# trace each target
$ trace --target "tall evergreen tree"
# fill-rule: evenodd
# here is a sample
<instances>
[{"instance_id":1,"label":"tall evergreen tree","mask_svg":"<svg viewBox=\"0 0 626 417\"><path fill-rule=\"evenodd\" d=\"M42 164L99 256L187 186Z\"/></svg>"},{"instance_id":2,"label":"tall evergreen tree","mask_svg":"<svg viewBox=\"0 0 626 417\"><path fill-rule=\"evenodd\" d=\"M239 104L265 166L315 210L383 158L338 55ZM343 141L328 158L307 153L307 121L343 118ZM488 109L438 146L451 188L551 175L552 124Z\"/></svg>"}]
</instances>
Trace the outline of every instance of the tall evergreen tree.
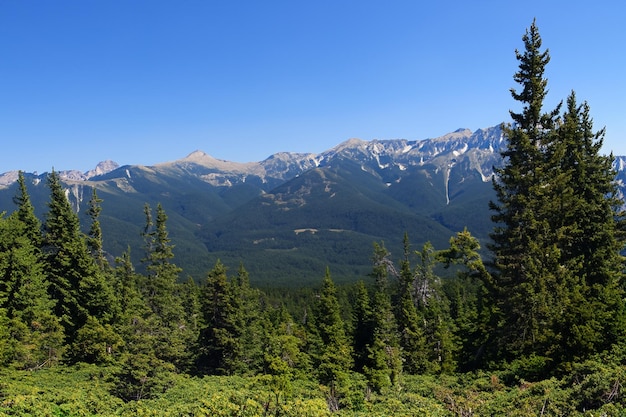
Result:
<instances>
[{"instance_id":1,"label":"tall evergreen tree","mask_svg":"<svg viewBox=\"0 0 626 417\"><path fill-rule=\"evenodd\" d=\"M311 365L309 356L304 352L305 342L304 330L290 315L283 304L279 308L265 312L266 316L262 319L266 330L265 335L265 342L263 346L264 358L263 372L270 376L270 384L278 400L280 396L290 393L292 388L292 381L297 378L308 379L311 374Z\"/></svg>"},{"instance_id":2,"label":"tall evergreen tree","mask_svg":"<svg viewBox=\"0 0 626 417\"><path fill-rule=\"evenodd\" d=\"M91 219L91 223L88 235L87 243L96 263L103 271L107 270L109 266L104 254L103 245L102 231L99 218L102 210L101 204L103 200L97 196L96 188L92 188L92 195L89 201L89 206L87 213Z\"/></svg>"},{"instance_id":3,"label":"tall evergreen tree","mask_svg":"<svg viewBox=\"0 0 626 417\"><path fill-rule=\"evenodd\" d=\"M426 361L427 372L431 373L452 372L456 367L456 353L458 346L454 335L455 331L454 325L450 315L449 303L443 292L440 278L435 275L434 270L436 259L436 254L431 242L423 244L422 250L416 253L419 259L414 277L414 300L418 314L424 319L424 335L426 343L424 354Z\"/></svg>"},{"instance_id":4,"label":"tall evergreen tree","mask_svg":"<svg viewBox=\"0 0 626 417\"><path fill-rule=\"evenodd\" d=\"M410 262L410 256L411 252L408 234L405 232L403 243L404 250L403 257L400 266L400 292L396 315L400 337L400 346L402 347L404 363L403 370L410 374L421 374L427 370L426 339L424 333L424 319L418 313L413 295L413 286L415 277Z\"/></svg>"},{"instance_id":5,"label":"tall evergreen tree","mask_svg":"<svg viewBox=\"0 0 626 417\"><path fill-rule=\"evenodd\" d=\"M372 345L373 339L373 320L369 292L363 281L359 281L356 287L356 291L352 309L352 333L354 361L354 369L358 372L362 373L366 366L370 364L368 348Z\"/></svg>"},{"instance_id":6,"label":"tall evergreen tree","mask_svg":"<svg viewBox=\"0 0 626 417\"><path fill-rule=\"evenodd\" d=\"M18 193L13 200L17 207L15 215L21 221L24 226L24 232L37 250L39 250L41 245L42 237L41 223L35 214L34 207L32 203L27 189L25 177L23 172L19 170L18 177L18 185L19 189Z\"/></svg>"},{"instance_id":7,"label":"tall evergreen tree","mask_svg":"<svg viewBox=\"0 0 626 417\"><path fill-rule=\"evenodd\" d=\"M235 362L236 366L234 370L236 374L248 374L253 372L257 372L262 368L263 354L259 341L262 339L263 330L261 326L261 321L260 290L250 287L249 274L241 263L231 285L235 317L234 319L237 336L237 341L239 354Z\"/></svg>"},{"instance_id":8,"label":"tall evergreen tree","mask_svg":"<svg viewBox=\"0 0 626 417\"><path fill-rule=\"evenodd\" d=\"M184 312L181 301L178 296L177 285L181 269L173 263L174 254L173 249L167 228L167 216L161 204L156 205L156 223L152 224L152 216L150 207L147 203L143 209L146 216L146 224L144 230L144 238L146 242L146 256L143 260L146 266L147 276L143 289L145 299L152 310L166 325L178 325L183 318Z\"/></svg>"},{"instance_id":9,"label":"tall evergreen tree","mask_svg":"<svg viewBox=\"0 0 626 417\"><path fill-rule=\"evenodd\" d=\"M50 282L50 294L56 302L55 313L61 320L70 344L74 339L79 329L86 324L90 316L104 325L112 319L111 308L114 303L112 289L89 253L85 235L81 232L78 216L72 209L63 189L58 174L53 171L48 177L48 184L51 194L44 226L44 253L46 268ZM70 358L82 359L80 351L69 351Z\"/></svg>"},{"instance_id":10,"label":"tall evergreen tree","mask_svg":"<svg viewBox=\"0 0 626 417\"><path fill-rule=\"evenodd\" d=\"M201 373L229 375L234 373L238 366L237 361L241 353L239 349L235 307L233 301L233 292L227 276L226 267L218 260L212 270L208 273L206 282L201 290L201 309L204 321L200 336L200 352L198 360L198 368Z\"/></svg>"},{"instance_id":11,"label":"tall evergreen tree","mask_svg":"<svg viewBox=\"0 0 626 417\"><path fill-rule=\"evenodd\" d=\"M389 293L388 270L391 264L389 260L389 253L383 245L374 244L373 267L372 275L375 280L375 289L372 302L372 328L373 334L372 343L368 348L369 363L364 368L364 372L373 388L378 391L397 384L402 370L402 358L400 352L396 321L391 306L391 298Z\"/></svg>"},{"instance_id":12,"label":"tall evergreen tree","mask_svg":"<svg viewBox=\"0 0 626 417\"><path fill-rule=\"evenodd\" d=\"M560 312L556 325L560 334L560 343L553 354L554 360L565 365L576 360L582 360L595 352L605 350L623 338L626 327L623 300L624 259L620 254L626 241L620 231L625 223L615 179L616 174L612 167L613 157L600 154L605 130L594 132L587 102L578 105L573 91L567 100L567 108L556 134L558 138L548 154L549 162L555 173L555 179L547 185L553 200L549 216L558 256L558 264L563 276Z\"/></svg>"},{"instance_id":13,"label":"tall evergreen tree","mask_svg":"<svg viewBox=\"0 0 626 417\"><path fill-rule=\"evenodd\" d=\"M526 52L516 54L520 64L514 80L523 86L522 92L512 91L512 97L523 105L522 113L510 112L515 125L505 130L508 144L504 152L505 164L497 173L494 183L498 202L490 204L496 226L492 235L496 271L488 287L499 324L493 337L499 344L500 357L534 364L534 376L541 376L574 360L580 360L595 351L606 349L624 334L624 319L621 288L623 261L619 253L625 243L618 232L624 219L617 210L615 175L611 168L612 157L599 156L603 132L594 133L587 105L578 106L573 93L568 99L567 110L562 120L558 117L560 105L552 112L542 113L547 83L543 76L549 56L547 51L541 52L541 39L534 21L523 38Z\"/></svg>"},{"instance_id":14,"label":"tall evergreen tree","mask_svg":"<svg viewBox=\"0 0 626 417\"><path fill-rule=\"evenodd\" d=\"M498 203L491 202L490 207L496 213L491 217L496 224L492 237L497 279L494 296L496 307L502 316L503 326L497 336L501 353L513 356L537 350L538 346L544 344L553 336L549 333L552 329L547 324L550 319L550 295L546 290L548 283L556 280L547 264L554 263L554 253L546 250L550 224L540 214L545 197L544 185L548 174L543 151L554 138L553 131L557 119L559 108L545 114L542 109L547 90L547 81L544 77L545 67L550 59L548 51L541 51L542 42L535 21L522 37L525 47L524 53L516 52L520 70L514 75L514 80L522 86L522 92L511 89L512 97L523 105L522 113L510 112L514 125L505 129L507 147L502 153L505 163L504 167L496 170L497 178L493 181Z\"/></svg>"},{"instance_id":15,"label":"tall evergreen tree","mask_svg":"<svg viewBox=\"0 0 626 417\"><path fill-rule=\"evenodd\" d=\"M116 261L114 272L115 293L120 305L120 314L114 320L116 330L123 340L123 344L119 361L121 366L114 376L116 384L114 391L120 397L126 400L138 400L151 397L155 393L161 391L168 382L166 374L175 369L173 364L158 356L162 353L159 348L163 342L162 334L168 330L163 328L162 323L149 307L143 296L142 289L146 278L136 272L132 264L129 247Z\"/></svg>"},{"instance_id":16,"label":"tall evergreen tree","mask_svg":"<svg viewBox=\"0 0 626 417\"><path fill-rule=\"evenodd\" d=\"M10 352L5 352L5 360L20 368L35 368L55 363L61 357L63 342L63 330L58 319L53 313L54 302L48 295L48 285L39 249L34 244L29 236L30 225L22 222L17 211L8 218L0 217L0 309L3 313L8 331L6 341L10 347Z\"/></svg>"},{"instance_id":17,"label":"tall evergreen tree","mask_svg":"<svg viewBox=\"0 0 626 417\"><path fill-rule=\"evenodd\" d=\"M484 364L484 352L493 324L494 315L491 310L486 285L491 285L492 278L485 266L479 253L480 245L478 240L466 229L451 238L449 248L438 252L437 257L443 264L445 268L455 265L462 266L457 271L457 277L446 281L444 289L450 302L450 313L455 325L456 333L460 346L458 356L460 370L472 370Z\"/></svg>"},{"instance_id":18,"label":"tall evergreen tree","mask_svg":"<svg viewBox=\"0 0 626 417\"><path fill-rule=\"evenodd\" d=\"M143 298L152 313L150 320L153 324L156 337L154 341L156 354L159 359L173 364L180 369L190 366L189 345L194 339L191 329L187 327L185 313L180 295L179 274L182 270L173 263L174 254L173 249L167 228L167 216L161 204L156 205L156 223L152 222L151 208L147 203L143 208L146 216L146 223L143 235L146 242L146 256L143 260L146 266L147 274L145 278L140 280L139 288Z\"/></svg>"},{"instance_id":19,"label":"tall evergreen tree","mask_svg":"<svg viewBox=\"0 0 626 417\"><path fill-rule=\"evenodd\" d=\"M339 405L338 401L341 393L348 383L348 375L353 366L352 357L352 348L347 335L338 300L336 288L327 267L321 290L313 311L313 318L314 330L319 341L313 356L314 366L317 371L319 382L330 388L329 399L332 409L337 409Z\"/></svg>"},{"instance_id":20,"label":"tall evergreen tree","mask_svg":"<svg viewBox=\"0 0 626 417\"><path fill-rule=\"evenodd\" d=\"M2 241L6 245L0 251L4 260L4 271L2 280L10 289L5 307L11 320L12 333L15 338L14 364L30 368L56 362L62 355L63 330L57 317L53 316L54 300L50 299L48 292L49 284L45 273L41 249L42 235L41 224L34 211L27 188L24 173L20 171L18 175L18 192L13 200L18 208L4 224Z\"/></svg>"}]
</instances>

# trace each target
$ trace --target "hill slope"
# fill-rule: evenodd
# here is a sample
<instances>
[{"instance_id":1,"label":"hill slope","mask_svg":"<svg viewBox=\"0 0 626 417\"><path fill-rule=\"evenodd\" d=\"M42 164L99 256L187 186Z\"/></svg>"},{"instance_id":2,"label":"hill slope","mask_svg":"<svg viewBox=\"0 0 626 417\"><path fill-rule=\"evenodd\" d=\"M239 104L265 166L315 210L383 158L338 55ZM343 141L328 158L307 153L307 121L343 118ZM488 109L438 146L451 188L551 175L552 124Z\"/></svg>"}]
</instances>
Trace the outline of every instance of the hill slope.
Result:
<instances>
[{"instance_id":1,"label":"hill slope","mask_svg":"<svg viewBox=\"0 0 626 417\"><path fill-rule=\"evenodd\" d=\"M499 126L475 131L461 129L438 138L418 141L398 140L348 140L321 154L278 153L263 161L243 164L215 159L201 151L196 151L182 159L149 167L138 165L120 167L109 160L88 173L72 171L60 172L70 200L80 215L84 214L93 187L103 200L101 220L106 250L113 256L119 256L128 246L137 265L143 254L140 232L145 223L143 204L162 204L168 216L168 228L175 247L176 263L184 269L184 273L201 279L219 258L233 270L242 262L256 284L283 285L317 282L328 265L338 281L354 280L369 273L372 243L383 241L395 258L400 257L402 236L407 231L415 249L430 240L436 247L444 247L451 236L465 227L484 241L492 227L487 202L494 197L491 181L493 167L501 164L500 149L504 140ZM49 196L45 181L46 175L26 174L30 193L38 214L43 218ZM16 172L0 174L0 210L14 211L12 199L16 192ZM626 158L618 157L615 163L621 185L626 179ZM83 227L88 228L88 220L84 218Z\"/></svg>"}]
</instances>

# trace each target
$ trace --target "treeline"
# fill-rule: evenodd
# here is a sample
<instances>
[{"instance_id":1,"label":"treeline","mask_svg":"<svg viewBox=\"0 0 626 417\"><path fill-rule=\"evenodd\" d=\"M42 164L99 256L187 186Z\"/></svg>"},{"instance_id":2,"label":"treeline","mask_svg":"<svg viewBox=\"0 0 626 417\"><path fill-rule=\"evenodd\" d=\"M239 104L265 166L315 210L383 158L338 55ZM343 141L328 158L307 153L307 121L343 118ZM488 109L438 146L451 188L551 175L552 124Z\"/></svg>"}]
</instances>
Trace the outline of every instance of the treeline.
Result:
<instances>
[{"instance_id":1,"label":"treeline","mask_svg":"<svg viewBox=\"0 0 626 417\"><path fill-rule=\"evenodd\" d=\"M167 230L167 216L161 206L145 206L143 273L137 273L128 251L110 263L103 249L99 220L101 201L94 190L89 204L90 232L83 233L54 170L49 176L50 199L44 220L36 218L23 175L19 176L15 212L0 217L0 364L24 370L80 363L115 365L111 393L125 401L148 399L167 391L173 374L265 376L277 396L290 391L294 381L306 380L319 382L331 411L361 405L368 395L401 386L404 375L435 375L465 372L497 372L505 385L554 378L570 378L608 358L623 368L626 319L624 301L624 259L620 254L626 242L626 228L610 156L600 155L604 131L594 132L587 103L577 104L574 92L566 100L566 109L542 110L547 83L543 76L548 57L534 22L523 38L525 50L516 54L520 64L514 79L522 88L510 92L523 107L520 113L511 112L514 123L504 128L508 145L503 154L505 162L493 181L498 200L491 203L494 224L489 263L480 258L478 241L466 229L451 238L449 247L439 251L427 244L415 252L406 233L401 259L393 259L382 242L373 245L371 275L355 285L336 288L327 269L317 290L303 291L298 302L287 304L251 286L244 266L230 274L219 260L201 283L182 281ZM609 391L579 404L582 409L617 399L621 383L618 379ZM438 266L450 269L453 277L443 280L434 272Z\"/></svg>"},{"instance_id":2,"label":"treeline","mask_svg":"<svg viewBox=\"0 0 626 417\"><path fill-rule=\"evenodd\" d=\"M35 216L23 175L18 176L19 192L15 197L16 211L0 218L1 329L0 364L26 370L74 363L119 364L115 394L126 401L147 398L167 388L169 372L203 375L272 375L275 385L286 391L292 380L313 377L327 387L337 409L353 387L355 373L365 376L369 388L378 391L399 383L402 373L440 373L474 365L460 355L464 344L479 343L463 332L477 312L471 284L448 285L451 297L445 294L441 280L432 273L437 260L454 261L450 251L437 252L428 244L418 253L420 262L414 269L409 262L413 255L406 235L404 258L397 268L383 244L374 244L372 282L344 288L339 298L328 269L319 290L303 291L301 299L289 306L300 314L290 313L285 304L250 286L248 275L243 265L231 276L219 260L203 282L180 281L182 271L176 265L166 225L167 215L159 204L154 211L146 204L143 234L145 242L144 273L137 273L127 251L110 265L102 248L102 235L98 220L101 202L94 189L88 209L91 220L88 234L81 232L78 217L69 204L56 172L49 174L50 202L43 223ZM478 242L465 230L452 240L454 247L463 246L468 258L477 258Z\"/></svg>"}]
</instances>

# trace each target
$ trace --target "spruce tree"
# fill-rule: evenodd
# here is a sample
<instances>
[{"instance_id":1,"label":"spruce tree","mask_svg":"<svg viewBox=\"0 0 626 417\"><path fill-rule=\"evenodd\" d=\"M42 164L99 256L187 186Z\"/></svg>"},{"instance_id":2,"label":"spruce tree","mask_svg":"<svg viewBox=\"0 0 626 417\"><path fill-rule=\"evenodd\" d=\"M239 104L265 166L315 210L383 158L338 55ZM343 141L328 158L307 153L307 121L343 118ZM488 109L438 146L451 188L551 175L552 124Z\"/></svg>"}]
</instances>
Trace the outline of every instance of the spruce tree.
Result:
<instances>
[{"instance_id":1,"label":"spruce tree","mask_svg":"<svg viewBox=\"0 0 626 417\"><path fill-rule=\"evenodd\" d=\"M379 391L397 384L402 370L402 361L395 318L392 310L388 284L389 253L383 245L374 244L373 267L372 275L375 280L375 289L371 305L372 315L372 329L373 335L371 345L367 348L369 362L364 368L364 372L373 388Z\"/></svg>"},{"instance_id":2,"label":"spruce tree","mask_svg":"<svg viewBox=\"0 0 626 417\"><path fill-rule=\"evenodd\" d=\"M352 309L352 335L353 343L354 365L355 371L362 373L366 366L370 366L369 354L368 350L373 341L373 323L372 312L370 304L370 296L368 290L363 281L358 281L356 288L355 298Z\"/></svg>"},{"instance_id":3,"label":"spruce tree","mask_svg":"<svg viewBox=\"0 0 626 417\"><path fill-rule=\"evenodd\" d=\"M497 277L494 297L495 307L501 314L503 326L497 336L500 352L511 357L541 350L553 335L548 324L551 319L550 305L551 299L546 287L556 279L548 265L555 261L553 252L546 251L550 226L547 219L540 215L546 195L543 186L550 173L546 171L545 157L542 151L554 139L553 132L559 109L545 114L542 109L547 90L547 81L544 77L545 67L550 59L548 51L541 51L542 41L534 21L522 38L525 46L524 53L516 52L520 70L514 75L514 80L522 86L522 92L511 89L512 97L523 105L522 113L509 112L515 124L504 129L507 140L507 147L502 153L505 163L504 167L496 170L497 175L494 184L498 202L491 202L490 207L495 213L492 218L496 226L491 236L493 243L490 249L494 252Z\"/></svg>"},{"instance_id":4,"label":"spruce tree","mask_svg":"<svg viewBox=\"0 0 626 417\"><path fill-rule=\"evenodd\" d=\"M463 371L475 369L484 364L484 354L491 330L495 324L491 321L495 318L490 306L487 287L491 282L491 276L487 270L479 253L480 245L478 240L466 229L450 238L450 248L437 252L437 259L443 263L445 268L455 265L459 266L456 278L445 281L444 290L450 302L450 313L455 325L456 337L460 344L458 355L459 367Z\"/></svg>"},{"instance_id":5,"label":"spruce tree","mask_svg":"<svg viewBox=\"0 0 626 417\"><path fill-rule=\"evenodd\" d=\"M567 99L567 108L556 134L558 139L548 154L556 178L548 186L554 199L552 212L546 214L551 220L555 244L558 249L560 270L564 268L560 312L556 325L561 335L560 342L553 355L554 359L566 366L573 361L583 360L595 352L606 350L623 338L625 323L622 288L624 260L620 253L624 246L625 241L619 230L624 226L624 214L620 212L621 202L618 198L618 190L612 165L613 157L600 154L605 130L594 132L587 102L577 105L575 93L573 91Z\"/></svg>"},{"instance_id":6,"label":"spruce tree","mask_svg":"<svg viewBox=\"0 0 626 417\"><path fill-rule=\"evenodd\" d=\"M262 320L266 330L263 344L264 360L263 372L270 376L270 386L275 394L278 403L281 395L285 396L291 392L293 379L308 379L311 374L311 365L309 356L304 352L305 342L304 330L290 315L283 304L276 309L268 312Z\"/></svg>"},{"instance_id":7,"label":"spruce tree","mask_svg":"<svg viewBox=\"0 0 626 417\"><path fill-rule=\"evenodd\" d=\"M313 310L312 329L315 333L312 338L318 342L314 349L313 355L313 364L316 370L319 382L328 388L328 402L331 410L338 410L341 397L349 387L349 374L353 366L352 355L352 346L347 335L338 300L336 287L331 277L329 268L327 268L319 295Z\"/></svg>"},{"instance_id":8,"label":"spruce tree","mask_svg":"<svg viewBox=\"0 0 626 417\"><path fill-rule=\"evenodd\" d=\"M88 235L87 243L89 248L96 263L103 271L107 270L109 266L104 254L103 245L102 231L99 218L102 210L101 205L103 201L97 194L96 189L92 187L92 195L89 201L89 206L87 213L91 219L91 223Z\"/></svg>"},{"instance_id":9,"label":"spruce tree","mask_svg":"<svg viewBox=\"0 0 626 417\"><path fill-rule=\"evenodd\" d=\"M13 335L16 339L14 364L30 368L55 363L62 355L63 330L58 319L53 313L55 302L48 295L49 282L46 276L41 250L42 235L41 224L34 211L27 188L24 173L20 171L18 175L19 190L13 200L18 209L7 219L3 241L7 244L0 252L5 256L5 271L2 281L7 282L11 289L6 306L11 322Z\"/></svg>"},{"instance_id":10,"label":"spruce tree","mask_svg":"<svg viewBox=\"0 0 626 417\"><path fill-rule=\"evenodd\" d=\"M424 352L426 372L431 373L449 373L455 370L456 364L456 354L458 346L455 336L455 327L451 319L448 300L443 292L441 279L433 273L437 258L436 253L431 243L427 242L423 246L421 251L417 252L418 262L414 276L413 288L414 292L414 300L418 314L423 318L424 326L425 348Z\"/></svg>"},{"instance_id":11,"label":"spruce tree","mask_svg":"<svg viewBox=\"0 0 626 417\"><path fill-rule=\"evenodd\" d=\"M411 253L409 240L407 232L405 234L403 244L404 249L403 258L400 265L400 288L399 301L396 308L396 315L404 362L403 367L404 371L410 374L421 374L427 370L426 339L424 333L424 320L418 313L413 295L414 273L411 267L410 258Z\"/></svg>"},{"instance_id":12,"label":"spruce tree","mask_svg":"<svg viewBox=\"0 0 626 417\"><path fill-rule=\"evenodd\" d=\"M174 365L159 357L163 336L162 323L152 311L143 297L142 290L146 278L135 272L132 262L129 249L116 259L116 266L113 270L115 295L120 305L120 314L114 318L115 329L122 338L123 342L119 359L120 366L114 375L115 384L114 393L124 400L138 400L152 397L155 393L162 392L168 383L167 374L175 369Z\"/></svg>"},{"instance_id":13,"label":"spruce tree","mask_svg":"<svg viewBox=\"0 0 626 417\"><path fill-rule=\"evenodd\" d=\"M146 222L144 233L146 256L143 261L146 266L147 276L143 286L144 297L152 311L162 320L165 326L177 326L182 323L184 312L181 301L178 295L178 288L177 283L182 270L173 263L174 256L173 249L167 228L167 216L161 204L156 205L156 222L152 224L152 215L150 206L146 204L143 211L146 216Z\"/></svg>"},{"instance_id":14,"label":"spruce tree","mask_svg":"<svg viewBox=\"0 0 626 417\"><path fill-rule=\"evenodd\" d=\"M225 375L232 375L237 368L237 361L240 354L235 309L232 288L227 276L226 267L218 260L213 268L207 275L207 279L201 291L200 303L204 321L200 336L200 350L197 367L201 373Z\"/></svg>"},{"instance_id":15,"label":"spruce tree","mask_svg":"<svg viewBox=\"0 0 626 417\"><path fill-rule=\"evenodd\" d=\"M625 243L619 232L623 223L616 197L615 172L611 169L612 158L599 155L604 131L594 132L586 103L578 107L573 93L569 98L563 119L559 117L560 106L548 113L541 112L548 82L542 77L550 56L547 51L541 52L541 39L534 21L523 38L526 52L516 54L520 64L514 80L523 86L522 92L512 91L512 97L523 105L522 113L511 112L514 124L505 130L507 147L503 154L506 165L497 171L494 186L499 202L490 204L496 226L492 234L495 272L484 287L489 290L497 327L493 337L502 359L519 361L527 370L527 377L541 377L556 370L565 370L572 361L582 360L595 352L607 349L624 334L624 317L622 300L623 260L619 253Z\"/></svg>"},{"instance_id":16,"label":"spruce tree","mask_svg":"<svg viewBox=\"0 0 626 417\"><path fill-rule=\"evenodd\" d=\"M152 313L148 320L153 327L154 339L154 351L159 359L174 365L180 370L191 366L188 348L195 337L187 326L185 313L180 295L179 274L182 270L173 263L174 254L173 249L167 228L167 216L161 204L156 205L156 222L152 223L152 215L150 206L146 204L143 211L146 216L146 223L143 235L146 242L146 256L143 260L146 266L147 274L140 282L139 288L143 298Z\"/></svg>"},{"instance_id":17,"label":"spruce tree","mask_svg":"<svg viewBox=\"0 0 626 417\"><path fill-rule=\"evenodd\" d=\"M42 237L41 223L35 214L34 207L32 203L27 189L25 177L23 172L19 170L18 177L18 183L19 191L17 195L13 198L13 202L17 205L17 209L15 216L21 221L24 226L24 232L28 238L33 244L38 251L41 245Z\"/></svg>"},{"instance_id":18,"label":"spruce tree","mask_svg":"<svg viewBox=\"0 0 626 417\"><path fill-rule=\"evenodd\" d=\"M29 234L30 225L23 223L17 211L8 218L0 217L0 308L5 319L8 332L6 341L10 347L10 352L5 352L5 360L20 368L28 368L32 369L53 364L61 358L63 342L63 330L57 317L53 314L54 302L48 295L48 284L39 250L30 239Z\"/></svg>"},{"instance_id":19,"label":"spruce tree","mask_svg":"<svg viewBox=\"0 0 626 417\"><path fill-rule=\"evenodd\" d=\"M50 294L56 302L55 312L64 327L68 344L72 343L80 328L85 325L91 316L105 326L112 318L111 307L114 303L112 289L90 254L86 241L86 236L81 232L78 216L72 209L63 189L58 174L54 171L47 177L51 195L44 227L43 250L47 273L50 280ZM75 360L82 360L82 351L70 350L67 354ZM106 350L108 346L101 346Z\"/></svg>"},{"instance_id":20,"label":"spruce tree","mask_svg":"<svg viewBox=\"0 0 626 417\"><path fill-rule=\"evenodd\" d=\"M248 374L257 372L262 368L263 353L259 342L262 338L263 330L261 326L261 310L260 301L261 295L260 290L250 287L249 274L241 263L236 274L231 284L235 326L238 349L238 353L235 363L234 373L239 374Z\"/></svg>"}]
</instances>

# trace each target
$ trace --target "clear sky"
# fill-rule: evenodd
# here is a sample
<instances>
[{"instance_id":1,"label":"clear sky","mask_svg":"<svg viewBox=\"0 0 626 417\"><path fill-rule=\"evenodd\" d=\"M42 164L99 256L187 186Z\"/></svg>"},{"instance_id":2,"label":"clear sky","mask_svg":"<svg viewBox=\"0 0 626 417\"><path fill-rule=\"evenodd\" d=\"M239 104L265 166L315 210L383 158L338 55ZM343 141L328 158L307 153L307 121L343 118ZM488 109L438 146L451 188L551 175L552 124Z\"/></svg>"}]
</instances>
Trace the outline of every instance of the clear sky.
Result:
<instances>
[{"instance_id":1,"label":"clear sky","mask_svg":"<svg viewBox=\"0 0 626 417\"><path fill-rule=\"evenodd\" d=\"M192 0L176 1L144 0L0 0L0 172L21 169L27 172L74 169L87 171L106 158L120 163L149 165L179 159L198 149L217 158L241 162L259 161L278 151L320 152L352 137L364 139L423 139L442 135L462 127L474 130L509 121L508 109L519 110L509 93L517 66L514 50L523 48L521 37L534 18L552 58L546 72L550 90L546 103L550 108L575 89L579 101L588 100L596 129L606 126L605 151L626 156L626 9L621 1L406 1Z\"/></svg>"}]
</instances>

